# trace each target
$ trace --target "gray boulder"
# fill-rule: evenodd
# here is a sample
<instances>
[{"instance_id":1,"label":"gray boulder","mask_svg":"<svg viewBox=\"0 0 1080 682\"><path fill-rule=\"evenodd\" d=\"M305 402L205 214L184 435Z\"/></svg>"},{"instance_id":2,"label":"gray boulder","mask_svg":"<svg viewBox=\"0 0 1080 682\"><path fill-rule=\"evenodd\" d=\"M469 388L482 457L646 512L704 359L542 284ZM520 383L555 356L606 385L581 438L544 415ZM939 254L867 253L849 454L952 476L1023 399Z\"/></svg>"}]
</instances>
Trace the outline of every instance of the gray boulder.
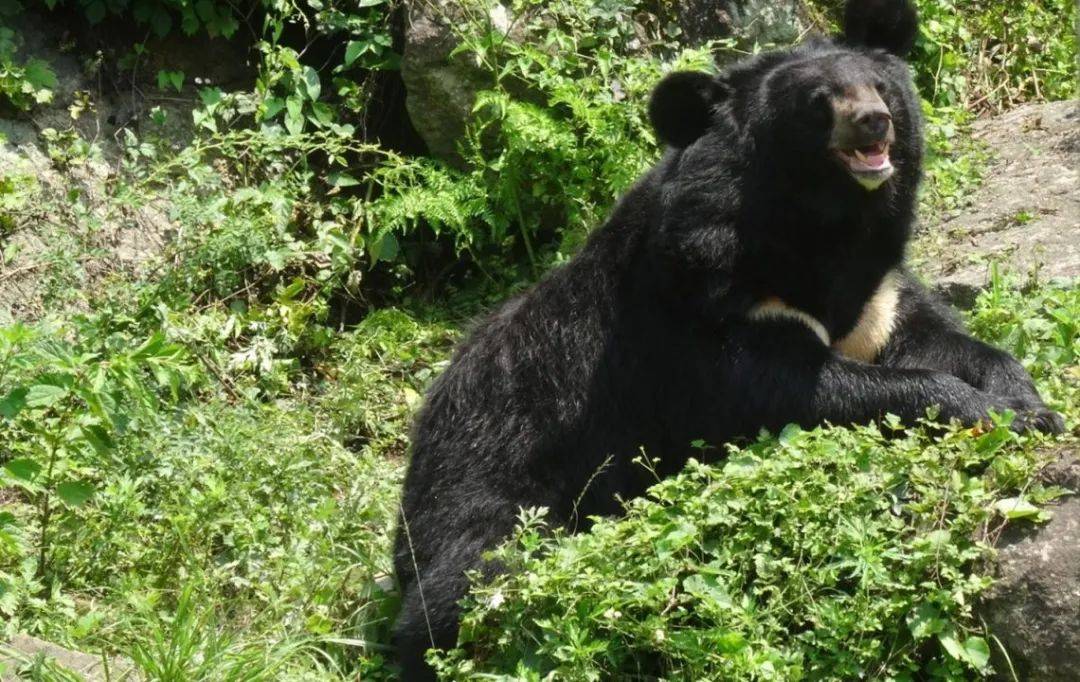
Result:
<instances>
[{"instance_id":1,"label":"gray boulder","mask_svg":"<svg viewBox=\"0 0 1080 682\"><path fill-rule=\"evenodd\" d=\"M995 583L980 604L979 613L1008 652L1008 661L998 649L994 662L998 677L1004 680L1013 680L1013 670L1018 679L1033 682L1065 682L1080 679L1080 497L1072 495L1050 506L1054 518L1042 526L1021 522L1010 524L996 543ZM1039 476L1044 483L1080 492L1080 461L1075 450L1067 450Z\"/></svg>"},{"instance_id":2,"label":"gray boulder","mask_svg":"<svg viewBox=\"0 0 1080 682\"><path fill-rule=\"evenodd\" d=\"M476 92L491 85L491 78L465 54L451 55L459 43L454 31L455 24L465 20L464 11L458 2L441 0L425 2L410 2L408 8L401 73L406 89L406 107L412 124L426 144L431 154L456 165L461 163L457 148L473 108Z\"/></svg>"}]
</instances>

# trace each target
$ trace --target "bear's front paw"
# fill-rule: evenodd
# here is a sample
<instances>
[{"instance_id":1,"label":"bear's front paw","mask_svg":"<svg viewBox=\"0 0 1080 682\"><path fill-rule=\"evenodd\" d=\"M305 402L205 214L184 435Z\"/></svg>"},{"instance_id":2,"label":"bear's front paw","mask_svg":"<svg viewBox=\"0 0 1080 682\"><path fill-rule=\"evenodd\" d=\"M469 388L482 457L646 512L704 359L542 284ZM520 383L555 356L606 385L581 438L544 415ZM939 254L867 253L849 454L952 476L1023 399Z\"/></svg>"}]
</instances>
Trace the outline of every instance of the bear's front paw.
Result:
<instances>
[{"instance_id":1,"label":"bear's front paw","mask_svg":"<svg viewBox=\"0 0 1080 682\"><path fill-rule=\"evenodd\" d=\"M1034 410L1017 411L1017 415L1012 424L1012 428L1021 433L1035 431L1050 434L1062 434L1065 429L1064 419L1061 415L1043 406Z\"/></svg>"},{"instance_id":2,"label":"bear's front paw","mask_svg":"<svg viewBox=\"0 0 1080 682\"><path fill-rule=\"evenodd\" d=\"M1059 434L1064 432L1065 426L1062 416L1048 408L1037 396L1033 398L1027 396L1015 397L1008 397L976 391L968 407L981 414L973 419L969 412L965 420L964 416L959 417L962 422L970 424L980 423L988 424L990 413L1001 414L1008 411L1015 415L1010 428L1018 433L1039 432L1050 434Z\"/></svg>"}]
</instances>

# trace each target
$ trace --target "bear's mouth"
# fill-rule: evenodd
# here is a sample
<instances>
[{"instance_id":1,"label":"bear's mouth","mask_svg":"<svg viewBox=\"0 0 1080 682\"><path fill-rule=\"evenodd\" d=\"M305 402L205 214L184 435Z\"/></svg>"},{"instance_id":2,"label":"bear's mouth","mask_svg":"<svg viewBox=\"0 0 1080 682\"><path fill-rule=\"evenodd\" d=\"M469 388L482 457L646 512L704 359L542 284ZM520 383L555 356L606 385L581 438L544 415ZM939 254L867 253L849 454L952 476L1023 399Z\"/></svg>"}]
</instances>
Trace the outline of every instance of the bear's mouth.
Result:
<instances>
[{"instance_id":1,"label":"bear's mouth","mask_svg":"<svg viewBox=\"0 0 1080 682\"><path fill-rule=\"evenodd\" d=\"M868 190L874 190L890 178L895 170L890 160L890 143L886 141L880 141L875 143L849 149L834 149L835 153L856 181Z\"/></svg>"}]
</instances>

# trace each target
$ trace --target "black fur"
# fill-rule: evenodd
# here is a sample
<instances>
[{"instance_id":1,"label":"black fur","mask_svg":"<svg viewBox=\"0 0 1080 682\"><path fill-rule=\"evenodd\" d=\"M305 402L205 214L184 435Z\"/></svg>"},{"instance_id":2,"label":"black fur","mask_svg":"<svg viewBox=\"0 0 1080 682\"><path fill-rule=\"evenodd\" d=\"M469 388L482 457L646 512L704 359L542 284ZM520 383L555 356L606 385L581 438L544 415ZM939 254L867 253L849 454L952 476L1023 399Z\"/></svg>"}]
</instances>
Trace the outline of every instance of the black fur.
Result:
<instances>
[{"instance_id":1,"label":"black fur","mask_svg":"<svg viewBox=\"0 0 1080 682\"><path fill-rule=\"evenodd\" d=\"M649 102L649 116L659 138L663 143L676 147L685 147L704 134L711 122L714 106L724 96L726 89L718 78L699 72L676 72L663 80L655 89Z\"/></svg>"},{"instance_id":2,"label":"black fur","mask_svg":"<svg viewBox=\"0 0 1080 682\"><path fill-rule=\"evenodd\" d=\"M901 57L906 56L914 45L917 33L918 18L915 6L909 2L898 2L894 0L863 0L859 2L850 2L846 5L844 21L845 31L845 41L850 45L885 49L893 54Z\"/></svg>"},{"instance_id":3,"label":"black fur","mask_svg":"<svg viewBox=\"0 0 1080 682\"><path fill-rule=\"evenodd\" d=\"M821 41L756 57L730 69L711 85L704 75L674 75L661 85L651 108L661 136L675 146L632 188L575 259L496 311L460 346L451 365L435 383L416 422L394 561L404 603L395 630L406 681L431 676L422 659L426 648L454 646L466 569L485 568L480 555L509 534L520 507L547 506L552 521L577 530L589 515L618 514L621 499L641 495L653 477L631 461L641 450L660 459L660 474L670 474L684 466L696 438L718 445L792 423L866 423L890 412L911 423L936 403L943 418L978 423L991 410L1023 410L1017 428L1061 429L1060 418L1047 411L1022 367L1011 357L972 339L912 277L904 278L899 327L873 365L844 359L797 321L749 321L748 310L771 295L816 316L836 340L852 329L866 302L887 273L901 267L913 220L921 157L919 104L903 61L878 48L906 45L911 35L884 35L882 30L899 24L869 22L864 45ZM893 116L895 175L873 193L860 187L826 149L832 124L827 96L852 85L876 85ZM906 16L908 3L852 0L849 17L884 8Z\"/></svg>"}]
</instances>

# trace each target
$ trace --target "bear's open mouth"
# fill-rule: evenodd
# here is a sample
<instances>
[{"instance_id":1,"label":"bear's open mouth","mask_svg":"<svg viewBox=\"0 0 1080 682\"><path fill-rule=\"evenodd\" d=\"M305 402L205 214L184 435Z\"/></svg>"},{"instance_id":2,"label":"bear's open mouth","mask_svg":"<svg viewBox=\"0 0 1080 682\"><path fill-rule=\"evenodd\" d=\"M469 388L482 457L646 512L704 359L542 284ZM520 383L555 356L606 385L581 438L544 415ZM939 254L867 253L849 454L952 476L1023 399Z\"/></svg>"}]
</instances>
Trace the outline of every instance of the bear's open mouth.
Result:
<instances>
[{"instance_id":1,"label":"bear's open mouth","mask_svg":"<svg viewBox=\"0 0 1080 682\"><path fill-rule=\"evenodd\" d=\"M895 172L890 160L890 143L885 140L871 144L851 149L834 149L835 153L855 179L868 190L875 189L885 182Z\"/></svg>"}]
</instances>

